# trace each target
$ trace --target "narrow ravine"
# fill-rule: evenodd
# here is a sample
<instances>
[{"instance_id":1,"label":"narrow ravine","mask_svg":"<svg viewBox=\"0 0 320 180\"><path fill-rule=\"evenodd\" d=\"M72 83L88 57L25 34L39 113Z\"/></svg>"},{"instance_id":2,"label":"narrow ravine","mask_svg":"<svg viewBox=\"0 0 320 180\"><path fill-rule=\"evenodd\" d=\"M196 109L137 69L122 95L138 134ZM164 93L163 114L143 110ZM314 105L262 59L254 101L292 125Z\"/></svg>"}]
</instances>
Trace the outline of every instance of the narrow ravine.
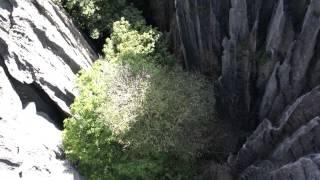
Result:
<instances>
[{"instance_id":1,"label":"narrow ravine","mask_svg":"<svg viewBox=\"0 0 320 180\"><path fill-rule=\"evenodd\" d=\"M320 180L320 136L320 89L319 58L320 4L319 0L229 0L163 0L159 1L142 0L0 0L0 179L112 179L199 179L234 180Z\"/></svg>"}]
</instances>

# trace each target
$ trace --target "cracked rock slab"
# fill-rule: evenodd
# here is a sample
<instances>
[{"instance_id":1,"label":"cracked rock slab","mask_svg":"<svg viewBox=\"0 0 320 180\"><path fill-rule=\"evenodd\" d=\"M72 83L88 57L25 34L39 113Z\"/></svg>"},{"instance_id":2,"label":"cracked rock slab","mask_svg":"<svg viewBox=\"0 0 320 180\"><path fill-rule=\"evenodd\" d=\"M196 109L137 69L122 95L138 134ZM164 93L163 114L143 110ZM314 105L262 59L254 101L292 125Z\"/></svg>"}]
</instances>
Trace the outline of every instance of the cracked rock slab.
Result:
<instances>
[{"instance_id":1,"label":"cracked rock slab","mask_svg":"<svg viewBox=\"0 0 320 180\"><path fill-rule=\"evenodd\" d=\"M93 61L97 56L88 44L85 39L62 9L55 5L49 0L0 0L0 179L14 180L19 179L59 179L63 180L82 179L69 162L65 160L61 151L61 130L57 128L57 123L61 123L70 110L69 107L77 93L75 86L76 73L81 69L86 69L90 67Z\"/></svg>"},{"instance_id":2,"label":"cracked rock slab","mask_svg":"<svg viewBox=\"0 0 320 180\"><path fill-rule=\"evenodd\" d=\"M82 68L86 69L91 65L92 61L97 57L82 35L76 28L68 17L63 12L60 8L48 0L0 0L0 54L10 74L13 78L21 83L30 84L35 84L43 90L59 107L64 113L69 113L69 106L72 102L74 97L77 93L74 84L75 74Z\"/></svg>"},{"instance_id":3,"label":"cracked rock slab","mask_svg":"<svg viewBox=\"0 0 320 180\"><path fill-rule=\"evenodd\" d=\"M61 151L59 147L61 143L61 131L56 128L54 124L49 121L48 117L43 114L37 113L35 103L29 103L23 110L22 104L10 81L6 76L5 71L0 66L0 149L0 175L1 179L6 179L10 180L19 179L67 179L65 180L81 179L80 175L75 171L68 161L60 160L61 158L57 156Z\"/></svg>"}]
</instances>

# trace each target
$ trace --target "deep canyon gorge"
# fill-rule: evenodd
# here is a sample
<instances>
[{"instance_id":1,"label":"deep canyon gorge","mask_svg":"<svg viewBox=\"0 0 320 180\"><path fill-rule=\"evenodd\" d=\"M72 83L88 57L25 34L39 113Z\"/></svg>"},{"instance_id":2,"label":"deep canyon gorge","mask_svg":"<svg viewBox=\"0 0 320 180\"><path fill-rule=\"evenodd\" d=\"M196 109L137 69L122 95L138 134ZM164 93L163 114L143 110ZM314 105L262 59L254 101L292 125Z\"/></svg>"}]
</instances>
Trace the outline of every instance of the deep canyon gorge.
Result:
<instances>
[{"instance_id":1,"label":"deep canyon gorge","mask_svg":"<svg viewBox=\"0 0 320 180\"><path fill-rule=\"evenodd\" d=\"M215 83L216 108L220 118L232 126L234 131L247 133L236 139L223 162L215 162L212 158L205 167L202 179L227 180L239 179L244 180L313 180L320 179L320 55L320 0L232 0L228 1L220 0L144 0L136 5L142 11L148 22L168 34L170 50L187 71L199 71ZM74 81L80 69L88 69L99 56L91 46L88 37L78 30L68 14L61 8L49 0L0 0L0 179L31 179L35 177L42 179L83 179L65 158L60 146L61 142L62 120L70 115L70 105L78 94Z\"/></svg>"}]
</instances>

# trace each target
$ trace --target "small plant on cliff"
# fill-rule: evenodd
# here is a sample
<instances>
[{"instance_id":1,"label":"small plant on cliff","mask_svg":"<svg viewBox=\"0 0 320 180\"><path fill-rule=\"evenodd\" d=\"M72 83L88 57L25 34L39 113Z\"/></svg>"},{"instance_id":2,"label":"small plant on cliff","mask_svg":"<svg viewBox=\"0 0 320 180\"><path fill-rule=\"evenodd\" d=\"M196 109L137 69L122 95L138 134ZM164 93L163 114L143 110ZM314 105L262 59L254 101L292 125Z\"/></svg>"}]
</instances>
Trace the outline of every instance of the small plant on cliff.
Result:
<instances>
[{"instance_id":1,"label":"small plant on cliff","mask_svg":"<svg viewBox=\"0 0 320 180\"><path fill-rule=\"evenodd\" d=\"M85 177L96 180L104 179L192 179L193 164L208 142L202 137L209 132L214 123L213 119L214 115L213 108L214 104L213 87L202 75L188 73L173 65L171 57L160 40L162 35L155 30L144 25L138 28L123 19L114 23L111 37L107 39L104 51L107 57L103 60L97 61L89 71L81 71L77 82L80 93L72 106L72 116L65 121L65 127L63 139L63 143L67 158L74 163Z\"/></svg>"}]
</instances>

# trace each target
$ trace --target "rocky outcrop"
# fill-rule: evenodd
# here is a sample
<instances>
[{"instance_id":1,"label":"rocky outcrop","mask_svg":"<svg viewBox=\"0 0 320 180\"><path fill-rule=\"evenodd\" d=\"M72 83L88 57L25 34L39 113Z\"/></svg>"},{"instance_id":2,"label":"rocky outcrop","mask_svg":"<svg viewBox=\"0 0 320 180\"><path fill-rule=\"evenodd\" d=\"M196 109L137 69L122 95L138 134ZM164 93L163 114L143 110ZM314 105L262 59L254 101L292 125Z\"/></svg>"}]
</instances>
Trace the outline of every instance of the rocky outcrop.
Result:
<instances>
[{"instance_id":1,"label":"rocky outcrop","mask_svg":"<svg viewBox=\"0 0 320 180\"><path fill-rule=\"evenodd\" d=\"M291 23L291 28L287 31L283 30L283 33L292 34L291 41L287 42L288 45L286 53L279 65L274 68L273 73L266 87L266 89L260 109L260 118L267 117L271 119L277 120L280 114L285 108L288 105L295 101L301 94L305 92L308 80L307 74L311 64L312 58L314 57L316 45L320 28L320 4L318 1L312 0L309 5L299 28L299 32L295 32L293 26L294 22L290 21L288 27ZM277 53L277 48L272 47L278 42L272 40L273 33L279 33L271 31L269 36L268 43L271 47L267 49L271 55ZM276 29L278 25L275 21L279 21L277 16L273 16L271 29ZM280 1L276 11L283 11L285 3L284 1Z\"/></svg>"},{"instance_id":2,"label":"rocky outcrop","mask_svg":"<svg viewBox=\"0 0 320 180\"><path fill-rule=\"evenodd\" d=\"M35 103L31 102L23 108L20 98L14 89L10 81L6 76L4 69L0 67L0 149L0 174L2 179L54 179L80 179L79 175L67 161L63 160L63 154L59 146L61 143L61 131L55 127L55 126L48 116L44 113L37 112Z\"/></svg>"},{"instance_id":3,"label":"rocky outcrop","mask_svg":"<svg viewBox=\"0 0 320 180\"><path fill-rule=\"evenodd\" d=\"M64 112L68 113L69 106L72 101L72 94L74 94L74 85L73 78L74 74L82 68L87 68L90 64L94 54L81 35L75 28L70 20L63 14L59 8L48 1L26 1L4 0L1 3L1 25L0 38L1 56L11 76L19 82L27 84L33 84L43 90Z\"/></svg>"},{"instance_id":4,"label":"rocky outcrop","mask_svg":"<svg viewBox=\"0 0 320 180\"><path fill-rule=\"evenodd\" d=\"M319 140L320 130L320 120L319 116L320 112L320 87L317 87L310 92L297 99L281 116L281 117L277 125L266 119L261 123L254 133L250 136L245 144L240 150L233 164L236 174L240 174L242 179L257 179L261 180L268 179L297 179L301 180L316 179L320 178L319 163L319 150L320 144Z\"/></svg>"},{"instance_id":5,"label":"rocky outcrop","mask_svg":"<svg viewBox=\"0 0 320 180\"><path fill-rule=\"evenodd\" d=\"M318 140L319 109L320 62L319 57L320 38L319 34L320 26L320 0L270 0L266 1L258 0L233 0L229 1L217 0L171 0L176 3L173 18L168 21L173 22L169 29L173 38L173 51L181 57L186 68L198 70L206 74L217 81L217 108L225 121L229 121L236 127L250 131L258 127L235 156L230 156L229 161L235 179L282 179L300 179L320 179L319 170L319 156L320 152Z\"/></svg>"},{"instance_id":6,"label":"rocky outcrop","mask_svg":"<svg viewBox=\"0 0 320 180\"><path fill-rule=\"evenodd\" d=\"M37 178L44 179L79 179L80 177L68 162L64 160L63 154L60 147L61 141L61 129L62 121L70 112L69 107L77 93L74 82L77 72L82 68L86 69L90 66L96 55L81 34L63 11L49 0L0 0L0 177L6 179L16 179L20 178L31 179Z\"/></svg>"},{"instance_id":7,"label":"rocky outcrop","mask_svg":"<svg viewBox=\"0 0 320 180\"><path fill-rule=\"evenodd\" d=\"M268 79L263 87L263 95L256 98L261 98L261 101L256 103L260 106L258 118L261 122L256 131L249 137L244 145L240 150L235 160L234 169L240 175L240 179L297 179L302 180L315 179L319 179L319 162L318 157L320 152L319 145L317 141L319 132L318 128L320 111L318 106L319 102L319 87L314 87L319 85L318 76L319 72L315 71L316 65L319 62L317 49L319 41L320 7L319 1L314 0L308 1L292 2L279 0L271 19L265 43L266 63L258 65L259 70L264 68ZM258 79L257 84L263 78L258 76L263 73L259 72L256 75Z\"/></svg>"},{"instance_id":8,"label":"rocky outcrop","mask_svg":"<svg viewBox=\"0 0 320 180\"><path fill-rule=\"evenodd\" d=\"M196 69L208 75L217 76L220 72L220 59L222 55L222 47L221 43L223 38L226 34L227 30L225 26L227 15L226 13L229 6L229 1L205 0L200 1L178 0L176 1L176 16L175 16L177 23L176 27L178 30L181 42L181 52L185 61L185 66L189 69Z\"/></svg>"}]
</instances>

